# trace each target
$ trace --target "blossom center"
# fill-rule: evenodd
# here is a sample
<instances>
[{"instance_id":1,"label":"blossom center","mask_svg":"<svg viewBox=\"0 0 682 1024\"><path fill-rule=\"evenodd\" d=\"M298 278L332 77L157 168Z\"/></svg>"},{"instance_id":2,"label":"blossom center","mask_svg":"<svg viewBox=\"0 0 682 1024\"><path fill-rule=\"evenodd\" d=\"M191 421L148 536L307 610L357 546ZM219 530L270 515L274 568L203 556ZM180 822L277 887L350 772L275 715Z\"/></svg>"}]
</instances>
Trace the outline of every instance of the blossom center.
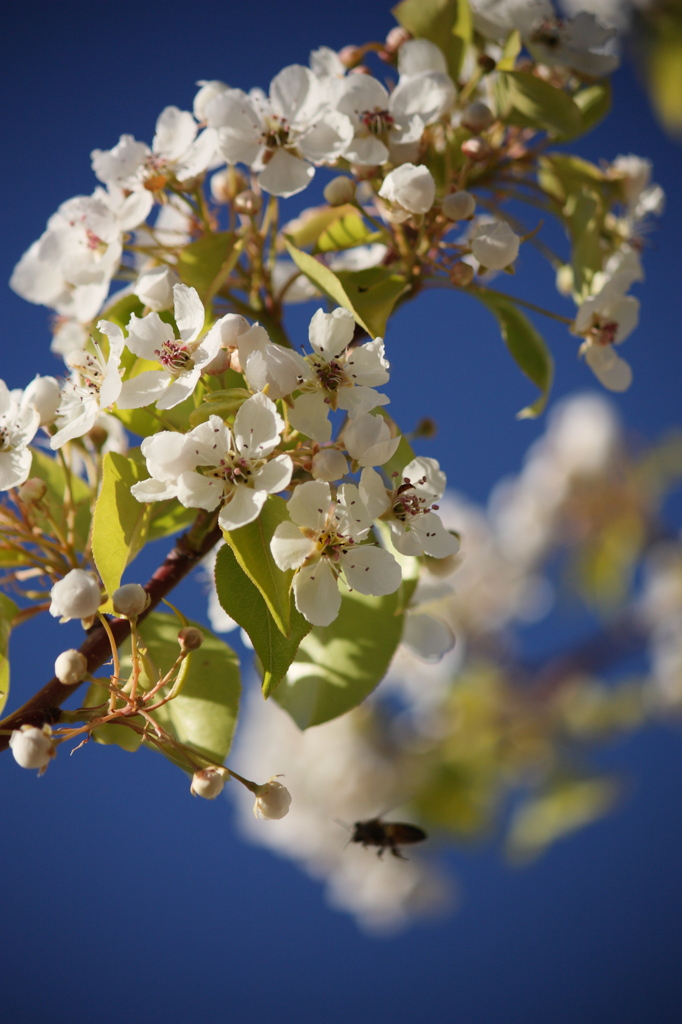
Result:
<instances>
[{"instance_id":1,"label":"blossom center","mask_svg":"<svg viewBox=\"0 0 682 1024\"><path fill-rule=\"evenodd\" d=\"M364 111L360 114L360 122L371 135L380 136L393 127L395 123L394 119L387 109L376 108Z\"/></svg>"},{"instance_id":2,"label":"blossom center","mask_svg":"<svg viewBox=\"0 0 682 1024\"><path fill-rule=\"evenodd\" d=\"M91 394L99 394L105 377L105 372L99 360L88 352L82 351L73 353L68 360L69 366L79 375L81 387Z\"/></svg>"},{"instance_id":3,"label":"blossom center","mask_svg":"<svg viewBox=\"0 0 682 1024\"><path fill-rule=\"evenodd\" d=\"M333 525L329 525L316 536L316 550L320 558L325 558L333 562L338 562L341 555L345 554L350 546L354 543L353 538L348 538L337 532Z\"/></svg>"},{"instance_id":4,"label":"blossom center","mask_svg":"<svg viewBox=\"0 0 682 1024\"><path fill-rule=\"evenodd\" d=\"M189 370L194 366L188 346L175 340L168 340L163 343L160 349L155 350L155 355L164 369L170 374L175 376L185 371Z\"/></svg>"},{"instance_id":5,"label":"blossom center","mask_svg":"<svg viewBox=\"0 0 682 1024\"><path fill-rule=\"evenodd\" d=\"M404 482L396 490L392 511L396 518L401 521L423 514L429 511L438 509L438 505L429 504L428 499L421 496L414 490L414 486L422 486L427 483L425 475L414 485L409 478L404 478Z\"/></svg>"},{"instance_id":6,"label":"blossom center","mask_svg":"<svg viewBox=\"0 0 682 1024\"><path fill-rule=\"evenodd\" d=\"M318 357L312 357L312 361L315 373L321 387L330 392L335 392L341 387L351 383L346 374L341 363L333 358L329 363Z\"/></svg>"},{"instance_id":7,"label":"blossom center","mask_svg":"<svg viewBox=\"0 0 682 1024\"><path fill-rule=\"evenodd\" d=\"M284 147L291 143L291 129L286 119L282 117L274 115L269 115L265 120L265 127L260 137L262 145L269 149L274 149Z\"/></svg>"},{"instance_id":8,"label":"blossom center","mask_svg":"<svg viewBox=\"0 0 682 1024\"><path fill-rule=\"evenodd\" d=\"M614 344L619 326L617 322L607 319L603 319L597 315L594 315L591 327L588 332L588 336L593 344L599 345L604 347Z\"/></svg>"},{"instance_id":9,"label":"blossom center","mask_svg":"<svg viewBox=\"0 0 682 1024\"><path fill-rule=\"evenodd\" d=\"M0 424L0 451L6 451L10 450L14 447L11 443L10 436L10 429L4 424Z\"/></svg>"},{"instance_id":10,"label":"blossom center","mask_svg":"<svg viewBox=\"0 0 682 1024\"><path fill-rule=\"evenodd\" d=\"M543 45L550 49L556 49L562 44L565 24L564 20L559 18L541 20L534 26L530 38L531 43Z\"/></svg>"}]
</instances>

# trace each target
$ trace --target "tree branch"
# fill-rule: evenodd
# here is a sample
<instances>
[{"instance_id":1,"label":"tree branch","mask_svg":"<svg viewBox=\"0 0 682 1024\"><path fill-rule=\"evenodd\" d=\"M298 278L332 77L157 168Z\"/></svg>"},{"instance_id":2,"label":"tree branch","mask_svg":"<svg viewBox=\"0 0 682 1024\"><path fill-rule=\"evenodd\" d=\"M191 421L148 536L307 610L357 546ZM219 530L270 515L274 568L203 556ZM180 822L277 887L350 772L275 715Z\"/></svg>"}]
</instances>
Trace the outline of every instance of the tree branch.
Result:
<instances>
[{"instance_id":1,"label":"tree branch","mask_svg":"<svg viewBox=\"0 0 682 1024\"><path fill-rule=\"evenodd\" d=\"M216 521L216 515L200 512L190 530L183 534L144 587L150 598L150 603L141 620L154 609L215 545L222 536L222 532ZM47 684L19 709L0 722L0 752L8 747L11 730L17 729L24 724L38 726L59 721L61 704L83 684L64 685L54 676ZM90 630L79 651L87 657L88 672L92 674L111 657L111 645L104 629L99 623ZM130 635L130 622L125 619L115 619L110 623L117 647Z\"/></svg>"}]
</instances>

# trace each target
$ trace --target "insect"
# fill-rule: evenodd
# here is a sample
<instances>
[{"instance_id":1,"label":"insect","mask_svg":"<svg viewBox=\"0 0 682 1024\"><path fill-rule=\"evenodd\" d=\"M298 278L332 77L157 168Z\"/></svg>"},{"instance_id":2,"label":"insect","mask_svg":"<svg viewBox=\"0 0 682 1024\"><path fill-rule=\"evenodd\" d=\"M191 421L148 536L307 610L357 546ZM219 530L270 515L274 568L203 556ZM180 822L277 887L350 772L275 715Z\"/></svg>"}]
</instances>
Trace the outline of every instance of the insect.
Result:
<instances>
[{"instance_id":1,"label":"insect","mask_svg":"<svg viewBox=\"0 0 682 1024\"><path fill-rule=\"evenodd\" d=\"M399 846L421 842L427 838L427 834L420 828L414 825L396 822L384 822L378 817L354 823L350 842L362 843L363 847L374 846L378 847L377 855L381 858L388 847L394 856L400 859L406 859L400 851Z\"/></svg>"}]
</instances>

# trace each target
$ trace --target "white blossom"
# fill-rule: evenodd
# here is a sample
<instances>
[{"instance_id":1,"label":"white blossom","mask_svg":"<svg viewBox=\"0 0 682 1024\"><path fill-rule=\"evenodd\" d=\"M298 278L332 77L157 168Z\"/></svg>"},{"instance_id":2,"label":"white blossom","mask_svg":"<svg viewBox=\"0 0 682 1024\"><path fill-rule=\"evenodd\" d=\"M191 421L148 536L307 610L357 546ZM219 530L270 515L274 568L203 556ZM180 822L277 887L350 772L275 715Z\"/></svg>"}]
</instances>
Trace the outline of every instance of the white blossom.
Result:
<instances>
[{"instance_id":1,"label":"white blossom","mask_svg":"<svg viewBox=\"0 0 682 1024\"><path fill-rule=\"evenodd\" d=\"M66 359L73 372L71 379L67 381L62 392L56 419L58 431L50 440L50 446L54 451L68 441L82 436L90 431L102 411L110 407L119 397L121 392L120 361L124 345L123 331L116 325L106 321L99 321L97 328L109 338L109 354L106 360L97 343L93 341L94 353L83 350L71 352Z\"/></svg>"},{"instance_id":2,"label":"white blossom","mask_svg":"<svg viewBox=\"0 0 682 1024\"><path fill-rule=\"evenodd\" d=\"M276 493L288 487L294 468L289 456L282 454L269 458L279 441L284 424L272 401L265 395L257 394L242 404L235 418L234 431L230 430L219 417L213 416L176 441L171 431L145 439L142 447L152 479L135 485L131 491L138 500L148 501L175 495L185 507L202 508L211 511L221 506L219 522L223 530L233 530L257 519L269 493Z\"/></svg>"},{"instance_id":3,"label":"white blossom","mask_svg":"<svg viewBox=\"0 0 682 1024\"><path fill-rule=\"evenodd\" d=\"M329 109L325 90L311 70L296 64L283 69L271 82L269 98L255 92L249 95L238 89L231 89L219 95L208 104L206 111L209 125L218 130L219 151L229 164L244 163L257 172L259 185L265 191L278 196L287 197L302 191L314 176L314 165L333 162L341 155L352 138L353 130L349 119L341 113Z\"/></svg>"},{"instance_id":4,"label":"white blossom","mask_svg":"<svg viewBox=\"0 0 682 1024\"><path fill-rule=\"evenodd\" d=\"M414 556L424 554L440 559L459 552L459 540L446 530L437 514L438 504L445 491L446 479L436 460L424 457L416 457L404 469L399 480L391 491L387 491L379 474L374 469L365 468L361 474L360 491L361 497L373 518L381 518L388 522L393 544L401 554Z\"/></svg>"},{"instance_id":5,"label":"white blossom","mask_svg":"<svg viewBox=\"0 0 682 1024\"><path fill-rule=\"evenodd\" d=\"M206 121L208 104L214 99L229 89L228 85L220 80L201 80L196 82L196 85L200 87L193 101L193 112L196 119L200 124Z\"/></svg>"},{"instance_id":6,"label":"white blossom","mask_svg":"<svg viewBox=\"0 0 682 1024\"><path fill-rule=\"evenodd\" d=\"M396 213L405 215L399 219L404 219L410 214L424 214L430 210L435 200L435 182L428 168L422 165L416 166L410 163L405 163L390 172L384 180L378 194L396 207L392 212L394 220Z\"/></svg>"},{"instance_id":7,"label":"white blossom","mask_svg":"<svg viewBox=\"0 0 682 1024\"><path fill-rule=\"evenodd\" d=\"M623 294L629 283L629 278L616 275L605 283L598 294L585 300L580 307L571 331L575 334L584 336L585 340L581 346L580 352L601 383L610 390L620 392L628 389L632 380L632 372L629 364L619 357L612 347L625 340L637 325L639 314L639 301L634 297Z\"/></svg>"},{"instance_id":8,"label":"white blossom","mask_svg":"<svg viewBox=\"0 0 682 1024\"><path fill-rule=\"evenodd\" d=\"M283 785L274 778L267 783L257 787L256 796L253 812L256 818L267 820L279 820L287 814L292 801L291 794Z\"/></svg>"},{"instance_id":9,"label":"white blossom","mask_svg":"<svg viewBox=\"0 0 682 1024\"><path fill-rule=\"evenodd\" d=\"M428 72L436 72L444 75L448 74L447 62L442 50L428 39L406 39L398 49L398 69L402 79Z\"/></svg>"},{"instance_id":10,"label":"white blossom","mask_svg":"<svg viewBox=\"0 0 682 1024\"><path fill-rule=\"evenodd\" d=\"M361 593L378 596L395 592L402 579L400 567L391 554L373 544L363 545L372 524L372 518L363 504L357 486L347 483L340 487L336 501L332 500L330 485L323 481L310 481L298 486L287 505L291 521L279 524L270 543L275 562L282 571L294 569L293 589L296 607L313 625L327 626L337 617L341 604L337 581L342 574L348 587Z\"/></svg>"},{"instance_id":11,"label":"white blossom","mask_svg":"<svg viewBox=\"0 0 682 1024\"><path fill-rule=\"evenodd\" d=\"M149 193L162 190L170 180L185 181L203 173L212 161L216 152L217 134L211 129L204 129L197 137L198 125L192 113L170 105L162 111L156 123L156 130L151 149L145 143L137 142L132 135L122 135L116 145L109 151L95 150L91 153L93 171L102 182L132 191L148 190Z\"/></svg>"},{"instance_id":12,"label":"white blossom","mask_svg":"<svg viewBox=\"0 0 682 1024\"><path fill-rule=\"evenodd\" d=\"M7 490L22 484L29 478L32 461L32 454L28 447L38 430L40 419L38 411L29 404L21 405L16 393L10 392L4 381L0 381L0 490Z\"/></svg>"},{"instance_id":13,"label":"white blossom","mask_svg":"<svg viewBox=\"0 0 682 1024\"><path fill-rule=\"evenodd\" d=\"M311 320L309 328L309 340L314 353L306 358L307 369L301 368L300 393L289 413L291 426L319 443L328 442L331 436L331 424L328 417L329 410L344 409L352 419L390 401L387 397L375 391L374 387L387 382L389 365L384 356L384 342L380 337L349 350L355 328L355 322L351 312L339 307L329 315L318 309Z\"/></svg>"},{"instance_id":14,"label":"white blossom","mask_svg":"<svg viewBox=\"0 0 682 1024\"><path fill-rule=\"evenodd\" d=\"M476 228L471 240L471 247L473 255L482 267L491 270L501 270L513 263L518 255L520 243L520 237L516 235L506 221L496 221L479 224Z\"/></svg>"},{"instance_id":15,"label":"white blossom","mask_svg":"<svg viewBox=\"0 0 682 1024\"><path fill-rule=\"evenodd\" d=\"M41 775L55 754L55 747L50 726L46 724L42 728L26 725L21 726L20 730L13 730L10 736L9 745L15 760L22 767L28 769L40 769Z\"/></svg>"},{"instance_id":16,"label":"white blossom","mask_svg":"<svg viewBox=\"0 0 682 1024\"><path fill-rule=\"evenodd\" d=\"M180 278L174 270L167 266L155 266L142 271L135 282L133 290L144 305L154 312L158 312L172 308L174 298L173 289L176 284L180 284Z\"/></svg>"},{"instance_id":17,"label":"white blossom","mask_svg":"<svg viewBox=\"0 0 682 1024\"><path fill-rule=\"evenodd\" d=\"M291 394L310 373L309 365L302 356L282 346L271 342L264 328L257 323L235 338L239 364L250 387L256 391L262 391L267 387L269 397L275 401Z\"/></svg>"},{"instance_id":18,"label":"white blossom","mask_svg":"<svg viewBox=\"0 0 682 1024\"><path fill-rule=\"evenodd\" d=\"M93 575L81 569L73 569L61 580L54 584L51 590L51 604L49 610L51 615L60 618L60 622L65 622L71 619L88 619L96 614L101 600L100 588Z\"/></svg>"},{"instance_id":19,"label":"white blossom","mask_svg":"<svg viewBox=\"0 0 682 1024\"><path fill-rule=\"evenodd\" d=\"M454 102L455 92L454 85L447 74L431 71L404 77L390 94L378 80L368 75L350 75L343 82L337 105L339 110L350 118L355 135L343 154L349 161L362 165L382 165L390 159L392 150L398 151L398 147L419 142L426 127L439 120Z\"/></svg>"},{"instance_id":20,"label":"white blossom","mask_svg":"<svg viewBox=\"0 0 682 1024\"><path fill-rule=\"evenodd\" d=\"M126 345L135 355L159 365L159 370L147 370L124 382L118 403L120 409L140 408L155 402L158 409L164 410L173 408L193 393L202 374L218 353L220 345L219 321L203 339L198 340L204 325L205 313L203 305L195 289L178 283L173 289L174 299L174 314L180 337L176 339L174 329L153 312L140 319L133 313L128 324Z\"/></svg>"}]
</instances>

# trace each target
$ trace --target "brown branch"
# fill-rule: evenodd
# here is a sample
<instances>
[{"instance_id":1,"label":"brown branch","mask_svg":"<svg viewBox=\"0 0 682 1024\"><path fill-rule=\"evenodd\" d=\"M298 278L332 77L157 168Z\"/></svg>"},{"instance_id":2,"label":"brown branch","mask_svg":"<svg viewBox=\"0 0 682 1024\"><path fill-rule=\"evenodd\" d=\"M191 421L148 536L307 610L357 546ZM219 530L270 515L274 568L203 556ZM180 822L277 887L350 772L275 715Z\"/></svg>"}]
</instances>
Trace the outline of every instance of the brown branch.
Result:
<instances>
[{"instance_id":1,"label":"brown branch","mask_svg":"<svg viewBox=\"0 0 682 1024\"><path fill-rule=\"evenodd\" d=\"M221 538L222 533L216 522L216 515L200 512L191 529L178 539L177 543L144 587L150 597L150 604L141 619L151 612L160 602L197 564ZM59 721L61 704L83 684L64 685L54 676L47 684L19 709L0 722L0 751L6 749L9 743L9 732L25 724L38 726ZM89 632L79 651L87 657L89 673L93 673L111 657L111 646L104 628L97 624ZM118 646L130 635L130 623L122 618L110 622L113 634Z\"/></svg>"}]
</instances>

